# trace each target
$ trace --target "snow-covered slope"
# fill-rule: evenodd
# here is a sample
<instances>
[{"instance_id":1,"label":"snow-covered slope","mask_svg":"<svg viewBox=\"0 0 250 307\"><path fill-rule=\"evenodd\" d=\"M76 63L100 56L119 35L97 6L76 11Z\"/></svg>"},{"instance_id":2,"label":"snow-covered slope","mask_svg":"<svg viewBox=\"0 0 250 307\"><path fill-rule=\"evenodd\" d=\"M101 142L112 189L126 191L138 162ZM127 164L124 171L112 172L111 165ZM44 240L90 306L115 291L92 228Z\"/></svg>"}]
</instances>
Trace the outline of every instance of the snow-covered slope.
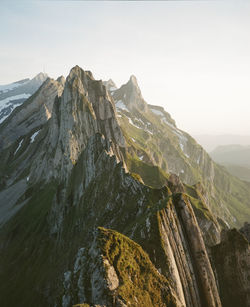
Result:
<instances>
[{"instance_id":1,"label":"snow-covered slope","mask_svg":"<svg viewBox=\"0 0 250 307\"><path fill-rule=\"evenodd\" d=\"M24 79L10 84L4 85L0 85L0 124L7 118L16 107L20 105L36 91L48 77L45 73L40 73L32 79Z\"/></svg>"}]
</instances>

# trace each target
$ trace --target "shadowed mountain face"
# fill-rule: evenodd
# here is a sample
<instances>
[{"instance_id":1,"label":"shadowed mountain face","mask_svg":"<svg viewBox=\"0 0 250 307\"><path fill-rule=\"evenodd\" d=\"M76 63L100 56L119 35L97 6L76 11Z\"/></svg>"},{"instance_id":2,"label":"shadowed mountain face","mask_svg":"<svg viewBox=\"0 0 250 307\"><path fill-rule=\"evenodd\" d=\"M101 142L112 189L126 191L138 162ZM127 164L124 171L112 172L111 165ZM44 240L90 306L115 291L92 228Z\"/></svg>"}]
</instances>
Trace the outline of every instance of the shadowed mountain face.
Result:
<instances>
[{"instance_id":1,"label":"shadowed mountain face","mask_svg":"<svg viewBox=\"0 0 250 307\"><path fill-rule=\"evenodd\" d=\"M202 148L187 134L177 128L171 116L160 107L149 105L143 99L136 79L133 75L128 82L118 90L112 80L105 83L95 80L91 72L85 71L76 65L67 78L47 79L36 93L15 110L0 126L0 158L2 162L0 169L0 278L5 282L0 284L0 306L13 306L18 302L19 306L71 306L79 303L83 306L165 306L211 307L228 306L223 290L217 285L226 278L229 285L239 287L231 274L221 268L218 258L221 230L227 233L228 224L240 223L241 210L248 210L247 199L238 212L237 203L227 203L223 193L228 194L233 184L248 199L246 184L233 179L213 162ZM230 246L225 249L225 256L235 255L242 261L249 256L249 249L244 248L244 254L240 256L241 246L236 244L231 251ZM232 294L234 299L246 294L248 288L245 283L243 289ZM247 273L241 266L237 278L245 278ZM236 238L240 242L246 239L238 232ZM220 180L225 177L227 182L219 185Z\"/></svg>"}]
</instances>

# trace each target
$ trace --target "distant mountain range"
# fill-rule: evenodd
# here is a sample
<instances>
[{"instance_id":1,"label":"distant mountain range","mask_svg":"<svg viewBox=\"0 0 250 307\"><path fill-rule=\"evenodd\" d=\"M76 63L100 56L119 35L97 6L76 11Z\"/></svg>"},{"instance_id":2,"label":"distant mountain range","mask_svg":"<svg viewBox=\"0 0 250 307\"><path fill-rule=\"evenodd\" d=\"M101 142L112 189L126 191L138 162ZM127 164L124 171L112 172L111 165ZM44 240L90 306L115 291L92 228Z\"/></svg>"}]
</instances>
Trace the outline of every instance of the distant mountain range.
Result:
<instances>
[{"instance_id":1,"label":"distant mountain range","mask_svg":"<svg viewBox=\"0 0 250 307\"><path fill-rule=\"evenodd\" d=\"M193 136L202 147L208 152L209 152L213 151L216 147L221 146L235 144L246 146L250 145L250 135L193 135Z\"/></svg>"},{"instance_id":2,"label":"distant mountain range","mask_svg":"<svg viewBox=\"0 0 250 307\"><path fill-rule=\"evenodd\" d=\"M19 106L37 90L48 77L47 74L40 73L32 79L24 79L10 84L4 85L0 85L0 123L4 121L17 106Z\"/></svg>"},{"instance_id":3,"label":"distant mountain range","mask_svg":"<svg viewBox=\"0 0 250 307\"><path fill-rule=\"evenodd\" d=\"M229 172L234 175L240 178L240 179L250 181L250 146L234 145L227 145L223 146L219 146L214 150L210 153L210 155L214 161L226 167Z\"/></svg>"}]
</instances>

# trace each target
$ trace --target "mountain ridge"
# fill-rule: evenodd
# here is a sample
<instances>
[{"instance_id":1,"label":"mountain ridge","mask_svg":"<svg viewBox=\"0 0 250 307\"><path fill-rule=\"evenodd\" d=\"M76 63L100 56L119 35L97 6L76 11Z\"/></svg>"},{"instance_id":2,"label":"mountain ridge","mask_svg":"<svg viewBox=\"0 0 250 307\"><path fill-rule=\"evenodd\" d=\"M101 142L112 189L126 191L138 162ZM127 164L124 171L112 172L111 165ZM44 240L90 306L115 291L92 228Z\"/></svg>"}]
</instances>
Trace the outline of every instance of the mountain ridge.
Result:
<instances>
[{"instance_id":1,"label":"mountain ridge","mask_svg":"<svg viewBox=\"0 0 250 307\"><path fill-rule=\"evenodd\" d=\"M196 179L188 165L197 164L197 156L190 158L194 140L176 127L168 113L157 107L153 108L164 115L155 114L146 103L134 84L108 92L103 82L95 80L91 73L75 65L66 79L48 80L43 86L0 125L0 136L12 123L12 134L2 141L0 152L1 165L0 200L1 216L5 217L0 228L0 257L1 261L0 278L6 282L0 284L0 303L4 306L12 306L18 301L19 305L54 306L68 307L77 304L111 306L141 306L145 299L148 306L224 307L225 298L219 290L225 277L216 256L211 256L211 249L220 243L220 232L223 228L227 231L226 222L212 211L206 190L207 186L200 175L201 182L191 185L181 179ZM174 169L178 175L166 173L174 158L181 170L185 167L186 174ZM237 247L226 252L230 256L243 260L248 256L247 251L240 259ZM46 114L45 105L50 106L50 117L43 116L39 122L30 120L38 114ZM205 153L199 151L199 157L203 155L202 166L209 167L210 163ZM234 299L248 291L245 285L241 292L229 293ZM128 89L132 91L122 102L122 108L115 108ZM230 285L239 287L237 283L228 273L227 277ZM237 274L238 278L246 276L249 271L241 269ZM246 307L250 299L245 297L241 305ZM212 171L207 169L207 178L213 178ZM19 116L22 129L14 123ZM167 149L165 158L159 154ZM214 267L213 260L217 265L217 271Z\"/></svg>"},{"instance_id":2,"label":"mountain ridge","mask_svg":"<svg viewBox=\"0 0 250 307\"><path fill-rule=\"evenodd\" d=\"M248 185L231 176L221 167L213 162L212 160L202 147L189 135L176 127L175 121L171 117L162 107L148 105L139 92L136 100L126 101L130 95L126 92L132 90L127 86L129 82L118 89L111 92L113 98L119 115L118 119L122 128L128 144L128 150L133 161L126 164L132 164L132 173L137 169L133 165L140 163L138 157L144 163L157 166L167 173L173 173L179 175L182 181L189 185L201 182L204 186L207 192L205 198L209 207L213 210L216 215L225 220L230 224L238 227L244 223L244 219L250 219L249 204L249 189ZM240 204L237 199L237 193L245 195L243 199L244 205ZM224 203L217 200L223 198L227 201ZM139 173L146 184L147 179ZM234 192L232 194L232 189L239 190ZM237 215L235 209L237 203ZM141 98L141 102L137 101ZM143 105L142 109L139 105ZM224 193L227 189L228 193ZM218 209L222 206L222 210Z\"/></svg>"}]
</instances>

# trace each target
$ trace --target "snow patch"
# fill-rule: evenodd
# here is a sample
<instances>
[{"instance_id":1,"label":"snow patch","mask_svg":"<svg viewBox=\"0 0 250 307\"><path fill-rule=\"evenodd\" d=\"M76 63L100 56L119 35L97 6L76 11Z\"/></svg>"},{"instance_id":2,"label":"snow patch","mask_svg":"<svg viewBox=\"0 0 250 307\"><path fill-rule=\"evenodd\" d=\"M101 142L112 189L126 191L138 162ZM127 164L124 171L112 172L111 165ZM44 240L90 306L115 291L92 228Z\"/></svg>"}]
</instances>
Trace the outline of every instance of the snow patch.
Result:
<instances>
[{"instance_id":1,"label":"snow patch","mask_svg":"<svg viewBox=\"0 0 250 307\"><path fill-rule=\"evenodd\" d=\"M23 142L23 138L19 143L19 144L15 152L14 151L14 156L20 148Z\"/></svg>"},{"instance_id":2,"label":"snow patch","mask_svg":"<svg viewBox=\"0 0 250 307\"><path fill-rule=\"evenodd\" d=\"M110 87L109 91L112 91L110 92L117 90L117 88L115 87Z\"/></svg>"},{"instance_id":3,"label":"snow patch","mask_svg":"<svg viewBox=\"0 0 250 307\"><path fill-rule=\"evenodd\" d=\"M132 119L128 117L129 123L135 127L139 129L140 129L144 130L142 128L133 123Z\"/></svg>"},{"instance_id":4,"label":"snow patch","mask_svg":"<svg viewBox=\"0 0 250 307\"><path fill-rule=\"evenodd\" d=\"M31 139L31 143L33 143L36 137L39 133L41 130L39 130L33 134L30 138Z\"/></svg>"},{"instance_id":5,"label":"snow patch","mask_svg":"<svg viewBox=\"0 0 250 307\"><path fill-rule=\"evenodd\" d=\"M138 129L144 130L144 131L149 133L149 134L153 135L153 133L147 129L141 127L137 125L133 122L131 118L127 117L130 124ZM142 122L144 124L142 121L142 120L137 119L137 120Z\"/></svg>"},{"instance_id":6,"label":"snow patch","mask_svg":"<svg viewBox=\"0 0 250 307\"><path fill-rule=\"evenodd\" d=\"M172 128L176 130L176 127L174 125L167 121L166 117L165 117L164 113L158 110L151 108L150 110L156 115L161 117L161 122L165 123L166 124Z\"/></svg>"},{"instance_id":7,"label":"snow patch","mask_svg":"<svg viewBox=\"0 0 250 307\"><path fill-rule=\"evenodd\" d=\"M151 224L150 223L149 217L147 217L146 222L146 226L148 234L150 231Z\"/></svg>"},{"instance_id":8,"label":"snow patch","mask_svg":"<svg viewBox=\"0 0 250 307\"><path fill-rule=\"evenodd\" d=\"M196 162L198 163L196 164L200 164L200 156L199 156Z\"/></svg>"},{"instance_id":9,"label":"snow patch","mask_svg":"<svg viewBox=\"0 0 250 307\"><path fill-rule=\"evenodd\" d=\"M156 115L163 116L165 115L161 112L161 111L153 109L150 110Z\"/></svg>"},{"instance_id":10,"label":"snow patch","mask_svg":"<svg viewBox=\"0 0 250 307\"><path fill-rule=\"evenodd\" d=\"M153 135L153 133L147 129L145 129L145 131L152 135Z\"/></svg>"},{"instance_id":11,"label":"snow patch","mask_svg":"<svg viewBox=\"0 0 250 307\"><path fill-rule=\"evenodd\" d=\"M11 101L22 99L26 99L30 97L32 95L28 94L24 94L26 93L22 94L21 94L8 97L2 100L0 100L0 111L5 108L10 104L11 104ZM17 105L13 105L14 109Z\"/></svg>"},{"instance_id":12,"label":"snow patch","mask_svg":"<svg viewBox=\"0 0 250 307\"><path fill-rule=\"evenodd\" d=\"M173 129L175 129L176 131L176 127L172 124L167 121L165 117L160 120L163 122Z\"/></svg>"},{"instance_id":13,"label":"snow patch","mask_svg":"<svg viewBox=\"0 0 250 307\"><path fill-rule=\"evenodd\" d=\"M0 85L0 92L3 93L7 93L9 91L19 87L28 83L30 80L27 81L22 83L19 83L17 82L5 85Z\"/></svg>"},{"instance_id":14,"label":"snow patch","mask_svg":"<svg viewBox=\"0 0 250 307\"><path fill-rule=\"evenodd\" d=\"M116 104L116 108L128 111L129 113L129 111L126 106L122 100L119 100Z\"/></svg>"}]
</instances>

